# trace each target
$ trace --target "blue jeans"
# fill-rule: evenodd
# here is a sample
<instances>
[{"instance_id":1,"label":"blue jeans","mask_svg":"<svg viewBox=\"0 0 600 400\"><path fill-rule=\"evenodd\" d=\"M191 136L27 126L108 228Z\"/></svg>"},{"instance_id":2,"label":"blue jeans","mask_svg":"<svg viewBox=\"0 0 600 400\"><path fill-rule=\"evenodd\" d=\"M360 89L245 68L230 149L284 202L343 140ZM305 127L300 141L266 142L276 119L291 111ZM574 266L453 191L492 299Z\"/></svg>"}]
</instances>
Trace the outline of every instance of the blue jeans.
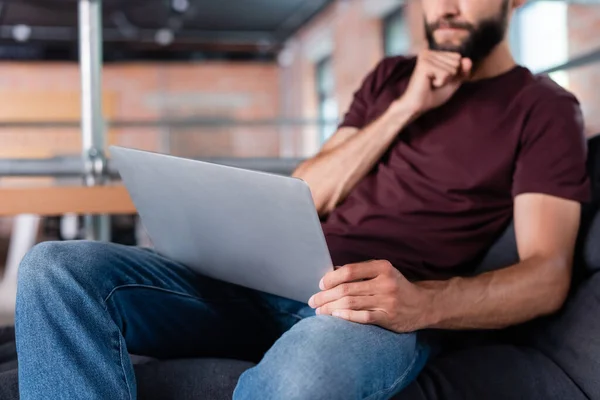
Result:
<instances>
[{"instance_id":1,"label":"blue jeans","mask_svg":"<svg viewBox=\"0 0 600 400\"><path fill-rule=\"evenodd\" d=\"M51 242L38 245L24 258L19 273L16 325L21 399L136 399L136 379L128 353L160 358L223 357L260 361L257 366L246 371L240 378L233 399L387 399L400 391L417 376L430 354L429 347L415 334L397 334L375 326L362 325L327 316L317 316L306 304L225 283L200 276L188 269L149 250L94 242Z\"/></svg>"}]
</instances>

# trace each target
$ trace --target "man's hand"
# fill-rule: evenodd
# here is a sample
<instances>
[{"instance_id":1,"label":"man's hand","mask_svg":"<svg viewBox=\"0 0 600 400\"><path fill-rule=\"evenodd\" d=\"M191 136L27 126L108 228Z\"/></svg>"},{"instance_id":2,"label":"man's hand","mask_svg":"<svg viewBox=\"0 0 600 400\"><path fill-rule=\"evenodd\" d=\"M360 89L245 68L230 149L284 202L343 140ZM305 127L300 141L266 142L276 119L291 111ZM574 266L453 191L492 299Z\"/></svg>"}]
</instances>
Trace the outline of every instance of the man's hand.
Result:
<instances>
[{"instance_id":1,"label":"man's hand","mask_svg":"<svg viewBox=\"0 0 600 400\"><path fill-rule=\"evenodd\" d=\"M440 106L449 100L465 80L470 76L472 65L471 59L463 58L459 53L424 50L419 54L416 66L407 89L405 93L400 100L409 104L417 113L424 113L432 109Z\"/></svg>"},{"instance_id":2,"label":"man's hand","mask_svg":"<svg viewBox=\"0 0 600 400\"><path fill-rule=\"evenodd\" d=\"M317 314L324 315L331 315L351 321L364 324L374 324L395 332L412 332L423 328L427 325L424 320L430 314L429 306L432 302L428 290L417 286L410 282L396 269L387 261L371 261L362 263L346 265L325 275L320 284L321 292L313 296L309 301L310 306L317 309Z\"/></svg>"},{"instance_id":3,"label":"man's hand","mask_svg":"<svg viewBox=\"0 0 600 400\"><path fill-rule=\"evenodd\" d=\"M375 89L375 76L379 76L379 72L371 74L357 94L351 108L351 113L356 115L367 124L361 128L346 127L339 129L318 154L300 165L292 176L302 179L309 185L316 208L320 216L326 216L337 207L373 168L393 143L397 136L413 121L427 111L448 101L464 81L470 77L472 65L471 60L462 58L458 53L427 51L420 54L409 84L404 94L392 102L384 113L373 121L369 121L367 112L372 101L370 93Z\"/></svg>"}]
</instances>

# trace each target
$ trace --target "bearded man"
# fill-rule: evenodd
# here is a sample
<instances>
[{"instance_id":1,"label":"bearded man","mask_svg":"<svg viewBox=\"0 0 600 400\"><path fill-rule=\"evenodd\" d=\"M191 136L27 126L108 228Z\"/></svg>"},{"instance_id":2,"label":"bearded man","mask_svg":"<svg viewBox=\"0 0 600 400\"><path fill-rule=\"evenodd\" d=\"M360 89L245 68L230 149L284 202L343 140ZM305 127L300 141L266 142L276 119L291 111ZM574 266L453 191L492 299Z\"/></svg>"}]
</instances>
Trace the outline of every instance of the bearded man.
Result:
<instances>
[{"instance_id":1,"label":"bearded man","mask_svg":"<svg viewBox=\"0 0 600 400\"><path fill-rule=\"evenodd\" d=\"M547 78L535 76L512 59L506 37L510 16L525 0L422 0L429 48L414 58L385 58L364 81L340 127L318 155L299 166L294 175L309 184L336 269L322 278L320 291L305 304L201 277L181 265L148 250L88 242L47 243L37 246L25 257L20 270L17 311L20 392L23 399L136 399L136 383L128 352L161 358L206 356L251 359L260 362L240 377L233 399L388 399L414 381L438 345L422 330L499 329L558 311L569 291L574 245L580 221L580 203L589 197L585 165L586 152L580 108L574 97ZM472 277L474 265L514 218L520 262L514 266Z\"/></svg>"}]
</instances>

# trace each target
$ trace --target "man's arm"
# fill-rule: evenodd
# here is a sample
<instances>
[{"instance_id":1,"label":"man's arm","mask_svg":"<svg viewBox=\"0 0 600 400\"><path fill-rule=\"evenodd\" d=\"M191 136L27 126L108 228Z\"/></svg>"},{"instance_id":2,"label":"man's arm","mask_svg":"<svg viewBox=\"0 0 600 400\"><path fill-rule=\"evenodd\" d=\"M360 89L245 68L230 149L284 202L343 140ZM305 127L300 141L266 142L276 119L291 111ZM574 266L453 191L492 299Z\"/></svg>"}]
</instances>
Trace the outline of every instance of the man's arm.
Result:
<instances>
[{"instance_id":1,"label":"man's arm","mask_svg":"<svg viewBox=\"0 0 600 400\"><path fill-rule=\"evenodd\" d=\"M334 135L317 155L301 164L293 174L293 176L304 180L310 187L315 205L319 215L327 215L342 201L356 184L369 172L391 144L396 136L415 116L415 112L399 99L378 119L362 130L354 128L342 128Z\"/></svg>"},{"instance_id":2,"label":"man's arm","mask_svg":"<svg viewBox=\"0 0 600 400\"><path fill-rule=\"evenodd\" d=\"M443 282L430 281L416 284L430 292L430 317L426 323L427 327L449 329L490 329L501 328L527 321L537 317L553 313L561 308L567 297L571 281L573 253L580 220L580 203L540 194L521 194L515 199L515 228L518 248L521 262L513 266L471 278L456 278Z\"/></svg>"},{"instance_id":3,"label":"man's arm","mask_svg":"<svg viewBox=\"0 0 600 400\"><path fill-rule=\"evenodd\" d=\"M320 215L326 215L333 210L366 175L383 155L398 133L409 123L423 113L444 103L453 95L470 73L472 65L470 60L461 58L460 54L425 50L419 54L416 67L406 91L399 99L395 101L381 117L361 130L354 128L341 128L329 141L318 155L300 165L292 176L305 180L310 187L316 208Z\"/></svg>"},{"instance_id":4,"label":"man's arm","mask_svg":"<svg viewBox=\"0 0 600 400\"><path fill-rule=\"evenodd\" d=\"M311 298L309 304L317 309L317 313L333 315L355 322L373 324L398 332L409 332L429 328L452 329L497 329L524 322L537 317L555 312L562 306L568 294L572 269L573 253L580 220L580 203L542 194L522 194L515 198L515 225L519 254L522 261L513 266L471 278L456 278L446 281L409 282L388 261L374 261L366 263L347 265L326 275L321 284L322 291Z\"/></svg>"}]
</instances>

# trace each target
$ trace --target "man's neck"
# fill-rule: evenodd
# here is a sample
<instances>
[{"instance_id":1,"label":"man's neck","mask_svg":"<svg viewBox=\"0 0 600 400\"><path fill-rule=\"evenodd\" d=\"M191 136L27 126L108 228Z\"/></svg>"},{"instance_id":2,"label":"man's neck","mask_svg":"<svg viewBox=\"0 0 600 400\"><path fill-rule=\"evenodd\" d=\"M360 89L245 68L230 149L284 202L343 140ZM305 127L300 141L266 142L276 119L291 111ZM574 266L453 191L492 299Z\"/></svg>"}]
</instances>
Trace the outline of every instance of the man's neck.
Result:
<instances>
[{"instance_id":1,"label":"man's neck","mask_svg":"<svg viewBox=\"0 0 600 400\"><path fill-rule=\"evenodd\" d=\"M509 48L508 42L505 40L498 45L488 56L477 65L475 67L471 76L470 81L475 81L483 79L490 78L500 75L514 68L516 64L513 58Z\"/></svg>"}]
</instances>

